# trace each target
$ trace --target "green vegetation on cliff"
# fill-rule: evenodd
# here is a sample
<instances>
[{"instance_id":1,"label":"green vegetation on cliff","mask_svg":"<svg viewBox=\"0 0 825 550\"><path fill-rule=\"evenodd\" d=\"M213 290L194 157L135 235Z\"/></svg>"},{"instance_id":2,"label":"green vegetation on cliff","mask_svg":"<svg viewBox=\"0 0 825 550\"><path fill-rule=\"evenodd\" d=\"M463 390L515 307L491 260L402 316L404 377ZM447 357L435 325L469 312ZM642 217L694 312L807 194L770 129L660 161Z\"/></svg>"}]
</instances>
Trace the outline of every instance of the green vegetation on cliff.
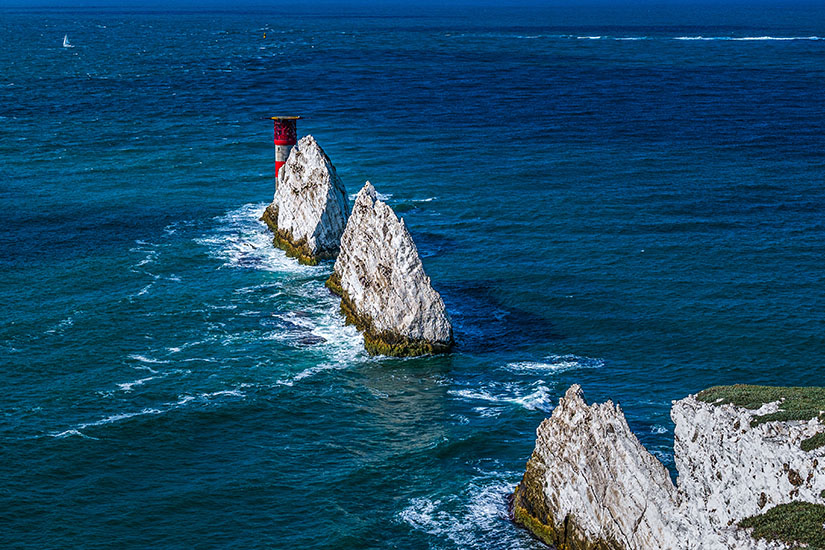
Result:
<instances>
[{"instance_id":1,"label":"green vegetation on cliff","mask_svg":"<svg viewBox=\"0 0 825 550\"><path fill-rule=\"evenodd\" d=\"M753 417L752 426L775 421L806 421L817 418L825 422L825 387L781 387L738 384L729 386L717 386L706 389L697 395L698 400L715 405L730 404L743 408L755 410L767 403L781 401L779 411ZM825 433L821 433L802 441L801 446L803 450L809 451L825 445Z\"/></svg>"},{"instance_id":2,"label":"green vegetation on cliff","mask_svg":"<svg viewBox=\"0 0 825 550\"><path fill-rule=\"evenodd\" d=\"M791 545L795 548L806 548L810 550L825 550L825 505L805 502L795 502L778 505L761 514L744 519L739 523L740 527L753 529L752 536L755 538L781 542Z\"/></svg>"}]
</instances>

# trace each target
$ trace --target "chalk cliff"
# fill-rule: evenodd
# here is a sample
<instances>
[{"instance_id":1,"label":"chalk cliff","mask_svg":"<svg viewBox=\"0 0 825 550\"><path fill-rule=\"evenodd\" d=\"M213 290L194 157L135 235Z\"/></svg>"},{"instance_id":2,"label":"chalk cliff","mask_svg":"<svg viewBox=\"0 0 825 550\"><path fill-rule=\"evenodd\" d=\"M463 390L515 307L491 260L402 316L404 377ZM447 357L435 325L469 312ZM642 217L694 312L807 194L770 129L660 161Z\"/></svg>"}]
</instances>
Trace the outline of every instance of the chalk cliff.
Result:
<instances>
[{"instance_id":1,"label":"chalk cliff","mask_svg":"<svg viewBox=\"0 0 825 550\"><path fill-rule=\"evenodd\" d=\"M265 209L262 219L275 234L274 243L302 263L315 265L319 259L335 258L339 249L339 243L349 215L349 206L345 187L328 157L312 136L308 135L301 139L292 150L286 163L282 169L273 202Z\"/></svg>"},{"instance_id":2,"label":"chalk cliff","mask_svg":"<svg viewBox=\"0 0 825 550\"><path fill-rule=\"evenodd\" d=\"M331 290L342 297L342 309L348 321L356 325L364 334L366 348L370 353L400 356L418 355L448 351L453 342L452 327L441 296L432 288L430 278L426 275L416 246L403 221L398 218L390 206L378 199L374 188L368 181L358 194L340 244L340 251L327 285Z\"/></svg>"},{"instance_id":3,"label":"chalk cliff","mask_svg":"<svg viewBox=\"0 0 825 550\"><path fill-rule=\"evenodd\" d=\"M793 392L801 390L807 396L825 391L821 388L808 389L737 386L714 388L675 402L671 414L675 426L675 460L678 471L678 484L674 486L664 466L644 448L630 429L620 408L610 403L586 405L579 385L570 387L552 414L538 427L536 444L525 473L513 496L513 518L543 541L564 550L663 550L784 549L806 543L817 549L816 541L825 540L822 523L825 510L825 448L821 446L825 428L816 399L793 400ZM788 397L761 404L753 397L767 394L781 397L783 389Z\"/></svg>"}]
</instances>

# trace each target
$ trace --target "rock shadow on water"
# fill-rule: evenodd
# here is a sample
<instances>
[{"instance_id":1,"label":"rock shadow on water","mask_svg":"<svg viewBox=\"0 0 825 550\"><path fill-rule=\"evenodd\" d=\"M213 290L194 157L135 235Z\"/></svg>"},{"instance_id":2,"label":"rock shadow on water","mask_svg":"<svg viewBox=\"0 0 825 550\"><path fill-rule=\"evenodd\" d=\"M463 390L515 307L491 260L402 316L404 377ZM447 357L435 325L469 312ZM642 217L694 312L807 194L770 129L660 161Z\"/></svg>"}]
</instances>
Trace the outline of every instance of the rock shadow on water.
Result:
<instances>
[{"instance_id":1,"label":"rock shadow on water","mask_svg":"<svg viewBox=\"0 0 825 550\"><path fill-rule=\"evenodd\" d=\"M443 234L409 230L421 258L426 258L438 256L446 251L455 250L459 246L457 240Z\"/></svg>"},{"instance_id":2,"label":"rock shadow on water","mask_svg":"<svg viewBox=\"0 0 825 550\"><path fill-rule=\"evenodd\" d=\"M494 350L499 351L510 351L530 347L539 342L557 341L565 338L555 328L554 324L547 318L514 306L506 304L498 297L497 284L493 281L456 281L437 285L453 322L456 343L454 350L460 352L476 353Z\"/></svg>"}]
</instances>

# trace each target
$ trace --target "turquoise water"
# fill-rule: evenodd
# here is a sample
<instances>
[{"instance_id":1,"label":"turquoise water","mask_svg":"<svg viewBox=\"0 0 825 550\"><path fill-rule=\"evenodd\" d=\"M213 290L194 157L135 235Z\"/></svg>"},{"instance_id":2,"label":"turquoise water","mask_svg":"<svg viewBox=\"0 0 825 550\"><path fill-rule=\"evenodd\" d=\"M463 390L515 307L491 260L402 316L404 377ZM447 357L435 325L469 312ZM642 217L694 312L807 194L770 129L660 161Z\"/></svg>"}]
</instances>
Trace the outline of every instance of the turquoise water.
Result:
<instances>
[{"instance_id":1,"label":"turquoise water","mask_svg":"<svg viewBox=\"0 0 825 550\"><path fill-rule=\"evenodd\" d=\"M538 548L537 543L507 521L506 496L520 479L537 427L571 383L582 383L589 400L618 400L642 442L673 470L670 402L712 383L822 384L825 319L824 133L825 9L813 5L756 5L713 8L360 9L268 11L0 10L0 277L2 384L0 540L8 548ZM298 133L317 136L353 195L368 178L406 221L454 320L457 348L448 356L400 360L365 355L359 333L343 325L335 300L322 286L332 266L301 267L274 248L258 217L274 191L270 115L303 114ZM60 47L67 32L75 48Z\"/></svg>"}]
</instances>

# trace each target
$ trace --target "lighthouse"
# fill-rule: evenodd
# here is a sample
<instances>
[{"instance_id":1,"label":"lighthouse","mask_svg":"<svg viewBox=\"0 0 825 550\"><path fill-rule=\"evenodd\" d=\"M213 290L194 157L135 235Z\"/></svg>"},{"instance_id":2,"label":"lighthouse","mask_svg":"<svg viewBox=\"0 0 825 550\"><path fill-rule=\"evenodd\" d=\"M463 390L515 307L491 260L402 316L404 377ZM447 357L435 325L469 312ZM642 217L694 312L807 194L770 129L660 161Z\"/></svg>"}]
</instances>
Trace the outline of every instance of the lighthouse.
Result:
<instances>
[{"instance_id":1,"label":"lighthouse","mask_svg":"<svg viewBox=\"0 0 825 550\"><path fill-rule=\"evenodd\" d=\"M297 141L297 120L302 117L296 116L275 116L270 118L274 123L275 166L276 186L279 183L280 171L282 167L286 162L290 152Z\"/></svg>"}]
</instances>

